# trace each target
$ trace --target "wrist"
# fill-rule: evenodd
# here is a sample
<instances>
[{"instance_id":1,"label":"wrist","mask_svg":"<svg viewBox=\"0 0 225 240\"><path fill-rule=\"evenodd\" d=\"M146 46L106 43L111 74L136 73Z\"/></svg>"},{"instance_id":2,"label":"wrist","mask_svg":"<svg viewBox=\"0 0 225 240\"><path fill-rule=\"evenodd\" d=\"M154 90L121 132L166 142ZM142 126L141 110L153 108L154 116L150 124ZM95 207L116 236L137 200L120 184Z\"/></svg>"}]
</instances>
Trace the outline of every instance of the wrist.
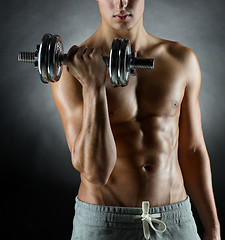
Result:
<instances>
[{"instance_id":1,"label":"wrist","mask_svg":"<svg viewBox=\"0 0 225 240\"><path fill-rule=\"evenodd\" d=\"M83 89L87 90L91 89L95 91L97 91L105 87L105 78L101 78L103 77L92 75L94 76L82 79L82 85Z\"/></svg>"},{"instance_id":2,"label":"wrist","mask_svg":"<svg viewBox=\"0 0 225 240\"><path fill-rule=\"evenodd\" d=\"M91 92L96 92L96 93L101 91L105 89L105 83L96 83L96 81L92 80L88 80L84 82L86 82L86 83L82 85L83 91L83 93L87 93L89 94Z\"/></svg>"},{"instance_id":3,"label":"wrist","mask_svg":"<svg viewBox=\"0 0 225 240\"><path fill-rule=\"evenodd\" d=\"M94 101L95 98L98 98L99 100L99 96L101 99L101 97L105 97L106 93L106 89L105 84L85 84L84 86L83 84L82 90L83 94L83 98L87 100L90 99L92 101Z\"/></svg>"}]
</instances>

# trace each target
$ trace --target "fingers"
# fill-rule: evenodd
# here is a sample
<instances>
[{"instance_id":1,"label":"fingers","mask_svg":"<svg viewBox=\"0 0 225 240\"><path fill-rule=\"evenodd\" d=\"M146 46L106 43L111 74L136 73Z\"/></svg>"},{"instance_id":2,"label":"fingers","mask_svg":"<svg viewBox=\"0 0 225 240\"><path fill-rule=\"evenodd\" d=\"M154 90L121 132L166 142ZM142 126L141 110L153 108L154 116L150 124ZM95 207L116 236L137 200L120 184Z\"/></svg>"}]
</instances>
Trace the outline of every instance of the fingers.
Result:
<instances>
[{"instance_id":1,"label":"fingers","mask_svg":"<svg viewBox=\"0 0 225 240\"><path fill-rule=\"evenodd\" d=\"M77 45L73 45L69 50L67 54L67 71L68 69L68 72L71 67L76 65L80 63L79 62L83 61L87 62L93 58L94 58L99 55L100 56L101 54L99 49L97 48L92 48L85 45L78 47Z\"/></svg>"},{"instance_id":2,"label":"fingers","mask_svg":"<svg viewBox=\"0 0 225 240\"><path fill-rule=\"evenodd\" d=\"M73 45L75 46L72 46L69 50L67 54L67 62L72 62L75 54L76 54L79 48L77 45Z\"/></svg>"},{"instance_id":3,"label":"fingers","mask_svg":"<svg viewBox=\"0 0 225 240\"><path fill-rule=\"evenodd\" d=\"M79 47L76 45L75 45L71 47L67 54L67 61L70 61L71 62L75 59L73 58L81 60L86 59L91 59L91 53L92 55L93 51L96 52L96 50L92 48L88 47L84 45L80 47Z\"/></svg>"},{"instance_id":4,"label":"fingers","mask_svg":"<svg viewBox=\"0 0 225 240\"><path fill-rule=\"evenodd\" d=\"M81 46L77 51L74 57L76 58L74 59L79 59L77 60L83 59L83 55L84 55L87 49L87 46L83 45L85 46Z\"/></svg>"},{"instance_id":5,"label":"fingers","mask_svg":"<svg viewBox=\"0 0 225 240\"><path fill-rule=\"evenodd\" d=\"M83 58L86 60L91 59L93 51L94 51L94 48L86 48L86 50L83 55Z\"/></svg>"},{"instance_id":6,"label":"fingers","mask_svg":"<svg viewBox=\"0 0 225 240\"><path fill-rule=\"evenodd\" d=\"M94 48L92 52L92 55L93 57L97 55L101 55L101 52L99 48Z\"/></svg>"}]
</instances>

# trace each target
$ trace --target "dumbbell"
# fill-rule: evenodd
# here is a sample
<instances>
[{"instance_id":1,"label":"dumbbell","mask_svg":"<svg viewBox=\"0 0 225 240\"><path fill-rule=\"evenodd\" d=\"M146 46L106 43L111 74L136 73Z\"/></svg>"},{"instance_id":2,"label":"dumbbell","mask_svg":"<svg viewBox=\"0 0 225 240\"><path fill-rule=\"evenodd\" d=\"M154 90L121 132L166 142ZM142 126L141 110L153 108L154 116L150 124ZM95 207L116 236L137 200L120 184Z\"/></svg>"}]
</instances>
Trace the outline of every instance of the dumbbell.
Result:
<instances>
[{"instance_id":1,"label":"dumbbell","mask_svg":"<svg viewBox=\"0 0 225 240\"><path fill-rule=\"evenodd\" d=\"M48 33L43 36L42 40L40 45L37 45L35 52L20 52L18 55L18 61L22 63L29 63L34 64L34 67L39 71L40 77L43 83L56 82L60 79L62 71L62 65L66 65L67 54L63 54L63 45L61 37L58 35L53 35ZM136 52L131 52L130 44L128 39L120 39L118 38L113 40L111 49L110 56L103 56L103 59L109 69L110 80L113 86L116 87L122 86L123 87L127 85L129 81L130 75L135 75L135 69L154 69L154 59L150 58L136 58Z\"/></svg>"}]
</instances>

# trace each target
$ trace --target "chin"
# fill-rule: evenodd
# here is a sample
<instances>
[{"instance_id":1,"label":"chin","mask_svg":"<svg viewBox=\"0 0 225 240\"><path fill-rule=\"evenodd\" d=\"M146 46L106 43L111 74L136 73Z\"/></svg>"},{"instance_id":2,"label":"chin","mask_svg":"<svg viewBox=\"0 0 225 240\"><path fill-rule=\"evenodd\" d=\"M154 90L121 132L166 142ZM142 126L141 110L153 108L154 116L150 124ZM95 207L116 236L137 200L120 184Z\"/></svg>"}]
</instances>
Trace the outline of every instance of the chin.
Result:
<instances>
[{"instance_id":1,"label":"chin","mask_svg":"<svg viewBox=\"0 0 225 240\"><path fill-rule=\"evenodd\" d=\"M114 24L112 27L116 30L129 30L134 26L131 24Z\"/></svg>"}]
</instances>

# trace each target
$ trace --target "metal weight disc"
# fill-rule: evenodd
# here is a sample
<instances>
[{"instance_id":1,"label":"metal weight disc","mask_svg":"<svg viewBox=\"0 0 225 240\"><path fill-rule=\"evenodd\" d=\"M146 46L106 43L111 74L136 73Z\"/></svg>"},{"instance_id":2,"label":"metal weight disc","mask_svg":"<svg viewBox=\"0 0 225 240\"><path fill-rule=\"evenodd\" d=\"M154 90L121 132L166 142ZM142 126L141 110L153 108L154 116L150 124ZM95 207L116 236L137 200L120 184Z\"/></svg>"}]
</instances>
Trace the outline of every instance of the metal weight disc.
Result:
<instances>
[{"instance_id":1,"label":"metal weight disc","mask_svg":"<svg viewBox=\"0 0 225 240\"><path fill-rule=\"evenodd\" d=\"M64 62L60 61L60 55L61 57L64 53L64 50L62 40L60 36L57 36L56 52L56 56L57 56L56 62L58 67L58 71L56 72L56 76L55 78L57 82L60 78L62 73L63 63Z\"/></svg>"},{"instance_id":2,"label":"metal weight disc","mask_svg":"<svg viewBox=\"0 0 225 240\"><path fill-rule=\"evenodd\" d=\"M55 64L54 57L55 59L54 52L56 42L56 38L54 34L49 41L48 47L48 51L47 53L48 57L47 68L47 81L49 82L51 82L49 81L54 82L54 74Z\"/></svg>"},{"instance_id":3,"label":"metal weight disc","mask_svg":"<svg viewBox=\"0 0 225 240\"><path fill-rule=\"evenodd\" d=\"M120 64L119 78L120 84L122 87L127 86L127 85L129 81L130 74L129 63L129 56L131 52L130 45L129 46L129 41L128 39L124 39L121 43L120 50L120 56L119 54L120 62L119 60Z\"/></svg>"},{"instance_id":4,"label":"metal weight disc","mask_svg":"<svg viewBox=\"0 0 225 240\"><path fill-rule=\"evenodd\" d=\"M112 84L114 87L118 87L119 85L119 80L118 82L119 76L118 74L120 70L119 58L119 54L121 41L120 39L114 39L112 43L112 45L110 53L109 66L109 70L110 80Z\"/></svg>"},{"instance_id":5,"label":"metal weight disc","mask_svg":"<svg viewBox=\"0 0 225 240\"><path fill-rule=\"evenodd\" d=\"M44 83L48 83L47 78L47 70L48 56L47 51L48 53L48 45L49 41L52 36L51 34L45 34L42 39L42 42L41 42L38 54L38 68L41 80Z\"/></svg>"},{"instance_id":6,"label":"metal weight disc","mask_svg":"<svg viewBox=\"0 0 225 240\"><path fill-rule=\"evenodd\" d=\"M47 66L48 80L52 82L56 82L60 79L62 71L62 65L59 60L59 57L62 53L63 55L63 46L61 38L59 35L53 35L49 42L48 51L48 64Z\"/></svg>"}]
</instances>

